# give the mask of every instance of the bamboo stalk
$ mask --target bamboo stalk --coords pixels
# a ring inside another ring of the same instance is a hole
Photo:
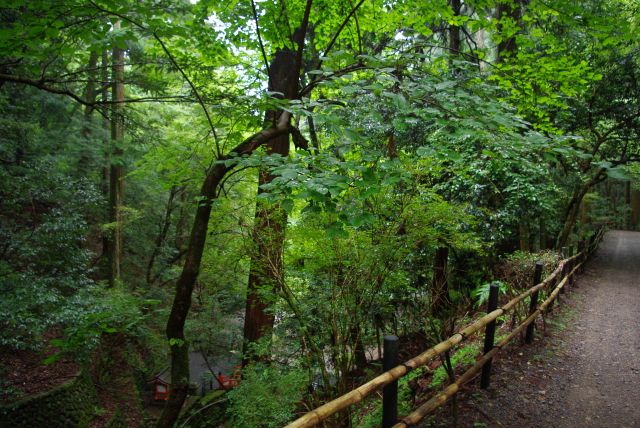
[[[517,296],[501,307],[485,315],[452,336],[404,363],[378,376],[355,389],[309,412],[289,424],[284,428],[293,428],[312,427],[345,408],[360,401],[373,392],[398,379],[410,371],[425,365],[435,357],[449,350],[511,309],[518,303],[538,290],[549,287],[561,272],[566,263],[581,256],[582,252],[562,261],[559,265],[545,280]],[[509,340],[524,328],[552,302],[566,283],[569,276],[574,274],[583,263],[579,263],[570,274],[564,277],[549,296],[530,317],[521,324],[508,336]],[[440,405],[448,400],[458,389],[457,384],[462,385],[474,376],[468,377],[463,374],[457,383],[453,384],[419,408],[417,412],[433,400],[432,404],[443,400]],[[479,362],[489,360],[503,344],[504,340],[491,351],[481,358]],[[586,254],[590,254],[597,245],[602,236],[601,231]],[[477,362],[471,370],[475,370],[474,375],[479,371],[484,363],[479,366]],[[445,394],[449,390],[449,395]]]

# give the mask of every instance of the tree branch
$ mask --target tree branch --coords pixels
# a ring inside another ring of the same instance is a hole
[[[343,29],[344,29],[351,17],[355,14],[359,7],[363,4],[365,0],[360,0],[352,9],[351,11],[343,21],[331,40],[324,51],[323,55],[320,57],[326,57],[331,50],[333,46],[336,42]],[[322,63],[322,59],[320,59],[317,68],[319,68],[321,63]]]
[[[270,69],[269,64],[264,47],[261,36],[257,12],[254,0],[251,0],[251,4],[253,13],[254,21],[256,26],[256,30],[257,36],[265,65],[266,70],[268,75],[270,75]]]
[[[297,76],[299,77],[302,66],[302,60],[304,47],[305,43],[304,43],[308,26],[310,11],[312,3],[312,0],[307,0],[303,19],[299,27],[298,40],[293,41],[298,43],[298,48],[296,53],[295,62],[296,70],[298,71]]]
[[[96,103],[88,102],[80,96],[67,89],[61,89],[49,85],[46,80],[37,80],[19,76],[16,76],[0,73],[0,82],[9,82],[18,83],[30,86],[55,94],[68,96],[84,106],[91,107]]]

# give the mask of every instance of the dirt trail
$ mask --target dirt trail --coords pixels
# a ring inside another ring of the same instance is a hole
[[[551,325],[546,335],[540,334],[532,346],[513,346],[495,362],[491,389],[482,392],[475,383],[460,396],[459,426],[464,427],[640,427],[640,232],[612,231],[607,233],[597,252],[593,255],[584,273],[578,277],[577,286],[563,297],[560,310],[546,318]],[[438,426],[449,425],[450,419],[441,415],[432,423]]]

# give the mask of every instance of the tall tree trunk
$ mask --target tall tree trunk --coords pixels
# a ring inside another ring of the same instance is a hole
[[[449,298],[447,276],[449,248],[445,245],[441,245],[436,249],[433,268],[433,277],[431,295],[431,311],[434,316],[441,318],[444,316],[446,311],[449,306]],[[456,25],[449,25],[449,41],[450,57],[451,61],[458,59],[460,55],[461,42],[460,31],[460,27]],[[451,0],[451,6],[455,16],[459,16],[461,9],[461,0]],[[451,68],[453,73],[455,74],[456,67],[452,63]]]
[[[251,256],[251,263],[248,283],[244,327],[243,365],[254,359],[250,350],[252,345],[264,337],[270,337],[274,323],[274,315],[270,310],[278,285],[283,279],[283,260],[284,236],[287,217],[286,213],[279,205],[271,205],[258,201],[256,207],[253,235],[254,247]],[[277,51],[269,69],[269,91],[282,93],[286,99],[295,99],[298,88],[298,76],[295,65],[296,54],[288,48]],[[269,154],[277,154],[284,157],[288,156],[290,144],[289,134],[284,134],[269,141],[266,147]],[[258,193],[262,192],[262,186],[271,182],[275,178],[266,169],[259,170]],[[282,112],[273,110],[266,113],[266,122],[275,123]]]
[[[447,276],[449,248],[446,246],[441,246],[436,249],[434,264],[431,310],[435,316],[441,316],[445,312],[449,305],[448,286]]]
[[[82,129],[82,133],[83,139],[80,157],[78,167],[81,171],[85,171],[88,167],[92,166],[92,160],[89,153],[92,143],[92,113],[94,109],[93,105],[86,105],[84,113],[84,121]],[[96,90],[96,80],[97,70],[98,52],[91,50],[88,65],[87,82],[85,88],[84,100],[89,104],[94,104],[97,95]]]
[[[556,244],[556,248],[560,249],[566,245],[577,219],[580,205],[584,196],[589,189],[584,185],[579,188],[575,189],[573,193],[563,221],[563,228],[561,231]]]
[[[561,248],[566,245],[578,217],[580,205],[584,197],[591,189],[594,186],[606,178],[605,169],[601,169],[596,172],[596,174],[586,182],[575,188],[564,215],[563,222],[563,227],[556,241],[556,248]]]
[[[103,112],[102,126],[103,130],[102,137],[102,153],[104,153],[101,164],[101,192],[105,200],[109,201],[109,181],[111,152],[111,147],[109,134],[110,130],[110,123],[106,113]],[[101,76],[101,100],[105,107],[109,97],[109,54],[107,50],[102,51]],[[109,231],[102,233],[102,257],[108,257],[109,247]],[[104,217],[105,223],[109,222],[109,217],[110,209],[108,207]],[[103,272],[103,278],[109,278],[109,272]]]
[[[121,277],[122,241],[122,211],[124,192],[124,169],[123,162],[124,118],[124,51],[118,47],[114,47],[112,57],[112,102],[111,132],[112,150],[112,155],[110,169],[110,181],[109,202],[111,229],[108,247],[108,257],[110,269],[109,282],[110,287],[115,286]],[[115,28],[119,28],[119,23],[116,23]]]
[[[179,203],[180,207],[177,221],[176,222],[175,240],[174,244],[177,251],[182,253],[187,245],[188,231],[188,211],[187,207],[188,193],[185,187],[180,193],[179,196]]]
[[[485,30],[481,28],[477,31],[476,36],[476,41],[477,49],[481,51],[485,50]],[[478,58],[478,62],[479,68],[482,72],[486,71],[487,65],[487,63],[483,60]]]
[[[218,187],[226,175],[234,166],[216,163],[207,173],[200,192],[201,197],[197,207],[181,274],[176,284],[176,290],[166,328],[166,335],[171,349],[171,392],[162,414],[157,424],[158,428],[171,428],[177,419],[188,392],[189,380],[189,346],[184,335],[184,327],[191,303],[193,288],[198,276],[202,256],[207,235],[208,224],[213,202],[218,196]],[[276,125],[258,132],[231,150],[230,156],[223,156],[220,160],[226,160],[244,155],[248,156],[259,147],[272,139],[289,133],[290,127],[290,117],[289,113],[283,113]]]
[[[580,221],[583,225],[587,225],[590,221],[589,215],[590,205],[588,201],[583,199],[580,205]]]
[[[528,0],[508,0],[499,2],[497,8],[498,32],[501,33],[505,27],[503,21],[510,20],[514,22],[516,26],[521,27],[522,23],[522,9],[528,2]],[[497,50],[498,61],[502,61],[506,58],[514,55],[517,49],[517,45],[515,35],[508,37],[504,37],[498,45]]]
[[[519,223],[518,231],[519,235],[519,247],[520,251],[529,251],[529,228],[527,223],[522,219]]]
[[[175,185],[171,187],[167,202],[163,219],[160,224],[158,236],[156,238],[155,245],[149,258],[146,273],[146,283],[152,286],[159,275],[153,275],[153,270],[155,261],[163,246],[170,228],[172,214],[175,208],[174,200],[176,196],[181,190]]]
[[[543,250],[547,249],[547,238],[545,221],[543,216],[541,215],[539,219],[539,250]]]
[[[454,59],[458,57],[461,51],[461,35],[460,27],[456,25],[449,25],[449,41],[450,57]],[[461,8],[461,0],[451,0],[451,7],[455,16],[460,16]]]
[[[182,271],[176,285],[176,290],[166,328],[166,335],[171,349],[171,393],[160,418],[157,424],[158,428],[171,428],[179,415],[187,395],[189,383],[189,344],[185,339],[184,328],[190,307],[194,285],[197,279],[207,234],[208,224],[214,199],[218,198],[218,187],[228,172],[232,170],[234,166],[216,162],[208,171],[201,190],[202,199],[198,204]],[[229,156],[221,156],[219,160],[227,160],[236,156],[250,155],[258,148],[274,139],[291,132],[291,114],[283,111],[273,125],[251,136],[230,151]],[[296,84],[301,69],[304,40],[312,0],[308,0],[300,32],[301,37],[298,42],[298,51],[292,73],[296,75]],[[297,98],[297,92],[293,98]]]

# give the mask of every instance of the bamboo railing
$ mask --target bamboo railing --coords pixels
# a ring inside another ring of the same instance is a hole
[[[468,370],[452,383],[409,415],[401,419],[393,428],[407,427],[416,423],[444,403],[459,390],[461,386],[472,380],[483,367],[507,344],[551,305],[565,286],[574,276],[597,246],[603,235],[602,228],[584,248],[582,252],[561,261],[556,269],[540,283],[530,288],[503,305],[481,317],[447,339],[428,349],[417,356],[387,371],[349,392],[309,412],[286,426],[286,428],[295,428],[312,427],[349,406],[359,402],[372,393],[397,380],[409,372],[425,365],[434,358],[446,352],[512,309],[526,298],[541,290],[546,289],[557,282],[547,299],[506,337],[487,352]],[[566,271],[565,275],[558,279]]]

